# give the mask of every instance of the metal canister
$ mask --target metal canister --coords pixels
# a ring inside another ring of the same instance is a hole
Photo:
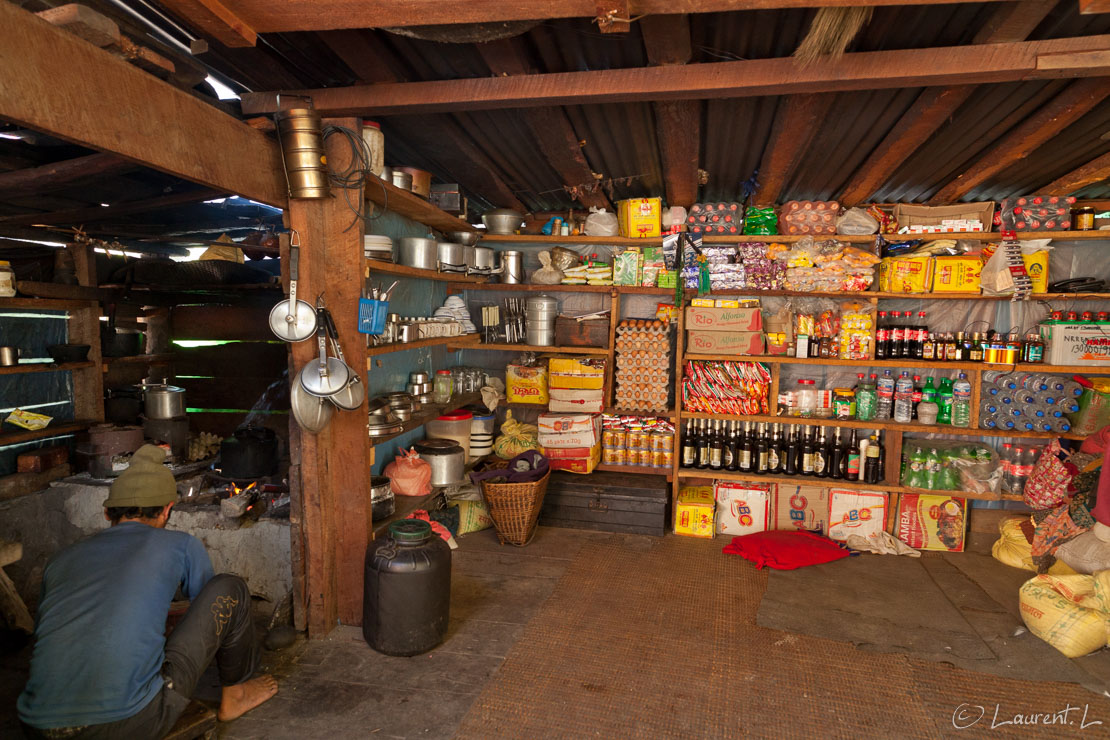
[[[524,282],[523,255],[521,251],[505,251],[501,253],[501,263],[500,274],[502,283],[513,284],[519,284]]]
[[[320,116],[312,108],[292,108],[277,112],[277,124],[282,157],[290,197],[300,199],[318,199],[330,196]]]
[[[644,434],[641,430],[633,429],[628,431],[626,445],[629,450],[639,450],[644,447]]]
[[[652,467],[660,468],[668,465],[666,458],[667,454],[665,450],[660,449],[652,450]]]
[[[545,295],[529,297],[526,302],[526,342],[531,345],[542,346],[551,346],[555,344],[555,320],[558,310],[558,301],[554,297]]]

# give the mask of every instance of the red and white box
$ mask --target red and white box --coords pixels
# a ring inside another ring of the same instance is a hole
[[[770,528],[772,503],[771,484],[761,484],[737,482],[717,481],[714,485],[714,496],[716,503],[716,530],[717,534],[743,535],[766,531]]]
[[[587,474],[593,471],[600,461],[601,448],[599,444],[585,448],[551,448],[543,447],[542,451],[548,458],[549,466],[552,471],[560,470],[573,473]]]
[[[568,414],[544,413],[538,417],[538,442],[545,448],[555,448],[559,449],[591,447],[601,445],[601,414]]]
[[[866,537],[884,530],[886,513],[888,504],[888,495],[880,492],[865,492],[835,488],[829,490],[829,510],[827,532],[829,538],[843,542],[852,534]]]
[[[605,392],[601,389],[568,389],[549,387],[549,398],[548,407],[550,411],[598,413],[602,413],[604,405],[603,400]]]
[[[780,483],[776,485],[774,530],[798,530],[824,533],[827,528],[829,509],[829,490],[823,487]]]

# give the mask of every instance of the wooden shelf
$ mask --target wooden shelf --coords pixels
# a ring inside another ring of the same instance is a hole
[[[447,272],[440,272],[433,270],[412,267],[379,260],[365,259],[367,278],[372,274],[387,274],[405,277],[455,283],[459,284],[463,289],[475,288],[486,282],[487,278],[483,276],[466,275],[461,273]]]
[[[10,424],[3,424],[0,428],[0,447],[40,439],[70,434],[84,430],[100,422],[96,421],[61,421],[59,422],[52,422],[50,426],[40,430],[31,431],[18,428]]]
[[[0,367],[0,375],[47,372],[70,371],[94,366],[93,361],[81,361],[83,362],[55,363],[26,363],[13,366],[4,366]]]
[[[622,294],[665,295],[673,295],[675,289],[653,287],[608,285],[604,286],[594,285],[550,285],[491,283],[487,282],[475,284],[471,284],[452,281],[447,288],[452,291],[473,290],[515,292],[578,293]]]
[[[398,214],[442,232],[459,231],[476,232],[475,228],[464,220],[447,213],[410,191],[403,190],[379,178],[371,176],[365,180],[364,191],[366,199],[387,210]]]
[[[0,301],[0,309],[31,309],[54,310],[65,310],[86,309],[93,306],[96,302],[85,300],[69,300],[46,298],[20,297],[2,297]]]
[[[1107,367],[1093,366],[1030,364],[1025,363],[1005,364],[966,362],[941,362],[903,358],[896,360],[850,360],[827,358],[798,358],[785,356],[708,354],[704,355],[686,353],[682,360],[759,362],[766,364],[798,364],[820,366],[839,366],[901,368],[926,368],[934,370],[946,370],[971,371],[986,370],[1040,372],[1051,374],[1090,374],[1099,375],[1110,374],[1110,362]]]
[[[575,354],[605,356],[609,354],[609,349],[602,347],[558,346],[538,346],[522,344],[492,343],[481,343],[463,344],[455,342],[449,344],[449,349],[465,349],[499,351],[528,352],[567,354]]]
[[[394,343],[382,345],[370,346],[367,350],[367,358],[371,357],[424,347],[450,345],[449,349],[475,348],[478,344],[478,333],[458,336],[446,337],[438,337],[418,340],[406,343]],[[367,368],[371,370],[371,364],[368,358]]]
[[[379,521],[372,521],[372,528],[375,536],[384,532],[391,523],[406,518],[413,512],[419,509],[426,509],[431,501],[441,494],[434,489],[433,492],[423,496],[404,496],[394,495],[395,509],[393,514]]]
[[[426,405],[409,419],[403,423],[402,431],[387,435],[370,438],[372,446],[378,446],[421,426],[441,415],[445,410],[451,410],[472,404],[481,402],[481,393],[476,392],[454,396],[451,401],[445,404],[432,404]]]
[[[650,246],[662,244],[663,237],[641,238],[586,236],[548,236],[536,234],[503,235],[483,234],[482,240],[497,243],[534,244],[538,245],[587,244],[630,246]],[[887,242],[894,243],[916,239],[934,240],[939,239],[955,239],[989,241],[999,241],[1003,238],[1001,232],[966,232],[942,234],[881,234]],[[1110,239],[1110,231],[1042,231],[1038,232],[1017,232],[1017,239],[1090,240]],[[703,243],[777,242],[790,243],[800,241],[805,235],[702,235]],[[839,241],[853,243],[873,243],[877,235],[812,235],[815,240],[835,239]]]
[[[105,372],[111,364],[168,364],[172,362],[177,358],[172,354],[145,354],[141,355],[136,355],[117,357],[102,357]]]
[[[639,410],[632,410],[616,408],[606,408],[604,411],[605,414],[614,415],[620,415],[646,417],[653,417],[674,419],[675,411],[674,409],[659,412],[655,411]]]
[[[595,471],[604,472],[613,472],[627,474],[635,474],[665,476],[669,482],[672,477],[671,466],[663,467],[633,466],[628,465],[600,464],[595,468]]]
[[[677,476],[681,479],[693,478],[750,482],[785,483],[888,493],[908,493],[938,495],[945,495],[976,500],[1021,500],[1020,496],[1005,494],[993,495],[967,492],[920,489],[883,483],[873,484],[825,477],[809,476],[764,475],[738,472],[679,468]]]

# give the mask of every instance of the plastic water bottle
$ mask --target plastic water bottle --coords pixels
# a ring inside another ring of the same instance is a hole
[[[1057,408],[1061,410],[1066,414],[1073,414],[1079,412],[1079,405],[1074,399],[1062,400],[1058,405]]]
[[[980,402],[980,416],[994,414],[999,410],[1000,404],[993,399],[987,399]]]
[[[1017,387],[1008,385],[1009,380],[1013,374],[1008,371],[987,371],[982,374],[982,379],[984,384],[992,385],[997,388],[1006,388]]]
[[[1014,446],[1011,469],[1010,493],[1018,495],[1023,495],[1025,479],[1023,473],[1022,462],[1025,456],[1025,451],[1020,447]]]
[[[895,390],[895,380],[890,369],[886,369],[883,375],[878,379],[877,386],[877,390],[876,419],[890,419],[893,406],[893,398]]]
[[[1084,390],[1083,386],[1071,379],[1062,381],[1061,386],[1058,390],[1062,391],[1065,395],[1077,398],[1081,396]]]
[[[1036,393],[1033,403],[1048,407],[1053,407],[1059,402],[1063,400],[1058,392],[1050,391]]]
[[[1021,388],[1030,391],[1044,391],[1049,389],[1048,377],[1041,374],[1032,374],[1026,373],[1024,374],[1019,374],[1015,380],[1016,384]]]
[[[1012,417],[1004,411],[1000,411],[990,417],[990,421],[994,425],[988,428],[997,428],[1007,430],[1013,430],[1016,425]]]
[[[910,423],[913,415],[913,381],[906,370],[901,375],[896,382],[894,396],[893,415],[896,423]]]
[[[951,425],[959,427],[969,427],[971,416],[971,399],[972,389],[965,373],[960,372],[953,386],[953,395],[951,417]]]
[[[1052,432],[1055,428],[1053,424],[1047,421],[1043,420],[1038,420],[1034,425],[1034,430],[1040,432]]]

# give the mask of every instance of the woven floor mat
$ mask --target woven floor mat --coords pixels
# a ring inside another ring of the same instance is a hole
[[[585,545],[458,728],[459,738],[622,737],[796,737],[800,738],[1062,737],[1079,730],[1083,707],[1089,705],[1087,720],[1105,723],[1087,728],[1082,736],[1104,735],[1110,726],[1110,701],[1075,685],[1007,679],[915,660],[903,655],[865,652],[846,643],[758,627],[754,619],[767,577],[741,558],[721,554],[719,543],[666,536],[649,547],[628,548],[619,543]],[[1081,708],[1066,714],[1073,727],[1000,725],[990,728],[998,704],[996,725],[1019,714],[1059,712],[1069,706]],[[981,706],[983,718],[966,729],[957,729],[979,716]]]

